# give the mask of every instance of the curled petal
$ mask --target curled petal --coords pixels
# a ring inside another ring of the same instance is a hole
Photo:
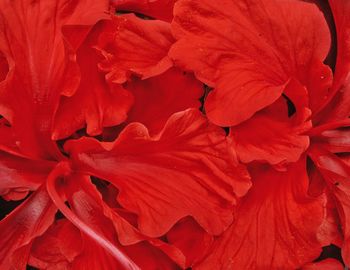
[[[69,141],[64,148],[71,154],[73,167],[77,167],[84,172],[106,180],[114,184],[120,190],[118,200],[122,206],[128,210],[137,214],[140,232],[148,236],[157,237],[162,235],[166,232],[180,219],[189,215],[194,217],[202,227],[210,233],[215,234],[221,233],[232,221],[231,206],[236,203],[237,198],[243,196],[249,188],[250,184],[246,171],[238,165],[232,152],[228,151],[226,139],[223,131],[213,125],[209,124],[199,111],[193,109],[174,114],[170,117],[163,130],[157,135],[151,137],[146,127],[138,123],[129,124],[113,143],[101,143],[94,139],[86,138],[76,141]]]

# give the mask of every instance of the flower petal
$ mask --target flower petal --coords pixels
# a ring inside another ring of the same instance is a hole
[[[288,111],[287,101],[282,97],[273,104],[261,111],[257,113],[250,119],[238,125],[231,128],[230,135],[232,137],[236,151],[240,160],[246,163],[256,160],[261,161],[266,161],[274,165],[289,162],[294,162],[298,161],[303,152],[309,147],[309,140],[308,136],[302,134],[311,128],[311,122],[306,119],[311,115],[308,108],[296,106],[297,112],[289,118]],[[299,92],[304,93],[305,89],[296,80],[292,80],[286,88],[286,92],[293,92],[295,94]]]
[[[56,116],[53,137],[55,139],[61,139],[70,136],[71,134],[87,125],[87,133],[92,136],[100,134],[103,127],[118,125],[126,119],[128,110],[130,109],[133,99],[132,95],[127,91],[123,89],[120,85],[111,85],[107,84],[103,73],[98,70],[98,64],[102,59],[92,47],[96,45],[99,35],[104,31],[106,22],[99,22],[92,30],[87,38],[77,51],[77,62],[80,68],[81,75],[81,79],[79,87],[74,95],[70,97],[62,97]]]
[[[128,115],[127,123],[135,122],[139,122],[145,125],[148,129],[151,135],[160,132],[169,117],[174,113],[185,110],[189,108],[199,108],[200,106],[199,98],[203,95],[204,90],[202,84],[194,78],[192,74],[184,74],[178,69],[173,68],[163,74],[146,80],[137,80],[130,82],[125,86],[133,95],[136,101]]]
[[[24,193],[24,197],[26,192],[36,190],[46,180],[47,176],[51,170],[54,166],[54,162],[31,160],[20,157],[13,156],[4,152],[0,151],[0,196],[6,196],[6,199],[12,199],[8,195],[9,192],[16,190],[20,190]],[[24,199],[22,198],[16,198],[19,199]]]
[[[112,4],[116,7],[117,11],[130,11],[135,12],[152,17],[153,18],[166,21],[171,22],[173,15],[173,6],[177,0],[111,0]]]
[[[15,251],[24,246],[29,244],[36,237],[44,233],[52,223],[57,209],[51,200],[44,188],[40,188],[34,193],[24,202],[7,216],[7,217],[0,221],[0,269],[12,269],[11,267],[14,263],[12,256]],[[30,246],[26,247],[30,249]],[[27,258],[21,258],[24,260]]]
[[[53,159],[62,157],[55,143],[51,141],[51,128],[53,117],[61,95],[68,95],[74,92],[79,82],[79,75],[74,59],[74,53],[64,39],[61,29],[66,24],[93,24],[99,19],[105,17],[105,8],[107,1],[100,1],[100,4],[93,4],[94,7],[101,7],[97,10],[87,12],[92,6],[87,4],[97,1],[86,1],[82,4],[72,0],[46,1],[35,1],[25,0],[13,1],[5,0],[0,2],[0,50],[6,58],[9,65],[9,73],[5,81],[0,84],[0,114],[10,121],[19,145],[23,153],[37,157]]]
[[[221,1],[219,5],[209,0],[197,2],[190,0],[180,0],[175,5],[174,12],[175,16],[172,25],[173,32],[178,40],[170,51],[170,56],[179,64],[185,68],[194,71],[199,79],[215,88],[208,96],[205,106],[209,119],[220,126],[230,126],[238,124],[252,116],[256,112],[271,104],[280,97],[288,80],[292,77],[297,78],[303,85],[307,85],[310,75],[304,71],[311,70],[314,62],[321,62],[326,58],[330,45],[330,34],[325,20],[321,12],[314,4],[291,0],[280,1],[274,0],[241,0],[237,1],[227,0]]]
[[[323,176],[326,181],[329,190],[331,194],[335,199],[344,239],[342,250],[342,256],[344,261],[347,266],[350,266],[350,195],[349,197],[350,191],[350,165],[345,162],[340,158],[335,155],[324,150],[320,147],[313,147],[310,152],[311,157]]]
[[[307,195],[308,178],[305,166],[305,158],[298,162],[290,165],[285,172],[279,172],[268,166],[257,165],[250,170],[252,177],[253,187],[242,200],[235,215],[236,219],[230,227],[215,243],[213,249],[203,263],[199,265],[197,269],[295,269],[316,258],[321,252],[321,245],[317,239],[317,230],[321,224],[323,217],[323,200],[312,198]]]
[[[169,243],[176,246],[183,252],[186,257],[186,266],[190,267],[202,260],[204,256],[207,252],[211,246],[213,242],[213,236],[204,231],[192,218],[188,217],[182,220],[181,220],[168,232],[166,236]]]
[[[349,30],[350,24],[350,2],[346,0],[330,0],[329,3],[331,7],[336,28],[337,38],[337,58],[335,74],[335,81],[333,86],[334,90],[337,90],[342,87],[342,86],[350,74],[350,34]]]
[[[167,54],[170,47],[174,41],[170,28],[170,24],[161,21],[153,20],[143,20],[132,14],[121,15],[114,17],[109,29],[105,29],[104,33],[101,35],[99,43],[96,47],[106,59],[100,63],[100,68],[107,73],[106,77],[108,81],[116,83],[124,83],[131,74],[135,74],[144,79],[161,74],[170,68],[173,64]]]
[[[79,255],[82,248],[82,242],[79,230],[71,223],[65,219],[61,219],[56,222],[41,236],[35,239],[32,246],[30,255],[29,264],[40,269],[48,269],[52,270],[57,269],[68,269],[69,264]]]
[[[163,235],[180,219],[189,215],[193,216],[203,228],[213,234],[219,234],[232,222],[231,208],[237,198],[243,196],[251,185],[244,169],[238,166],[232,153],[228,151],[224,134],[222,130],[208,123],[198,110],[188,110],[171,116],[160,134],[156,136],[150,137],[146,128],[138,123],[129,124],[113,143],[101,143],[93,139],[85,138],[78,141],[69,141],[64,148],[71,154],[73,166],[88,174],[107,180],[117,186],[120,191],[118,200],[123,207],[139,216],[138,222],[140,231],[147,236],[156,237]]]
[[[335,24],[337,41],[337,55],[333,86],[332,86],[330,94],[326,104],[329,107],[324,106],[325,108],[320,116],[323,122],[338,120],[341,120],[350,116],[350,34],[349,30],[350,26],[350,2],[346,0],[330,0],[329,4],[331,8]]]

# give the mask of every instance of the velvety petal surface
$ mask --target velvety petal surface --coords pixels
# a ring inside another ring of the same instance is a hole
[[[232,222],[231,208],[238,198],[245,194],[250,185],[246,171],[242,167],[238,166],[233,153],[228,150],[225,136],[222,130],[208,123],[198,110],[192,109],[172,115],[161,132],[157,135],[151,137],[144,125],[137,123],[129,124],[113,143],[101,143],[93,139],[86,138],[76,141],[69,141],[64,148],[71,154],[73,167],[78,167],[83,172],[111,182],[120,190],[118,200],[122,206],[128,210],[137,214],[140,231],[146,235],[156,237],[163,235],[180,219],[189,215],[194,217],[203,228],[213,234],[219,234]]]
[[[321,246],[317,239],[317,231],[323,219],[323,203],[321,199],[316,199],[307,195],[308,179],[304,161],[306,160],[302,159],[298,162],[290,165],[285,172],[279,172],[268,166],[257,165],[256,167],[251,166],[250,171],[253,184],[252,188],[242,200],[235,215],[235,220],[228,230],[217,240],[204,262],[194,269],[295,269],[317,258],[321,251]]]
[[[205,106],[209,119],[220,126],[229,126],[237,124],[251,117],[254,113],[271,104],[281,96],[288,80],[292,77],[299,79],[305,85],[309,85],[307,71],[312,69],[315,63],[320,63],[326,58],[330,45],[330,34],[325,20],[321,12],[316,5],[300,1],[288,0],[284,1],[268,0],[224,0],[217,4],[209,0],[200,1],[180,0],[175,5],[172,26],[173,33],[178,40],[171,50],[170,55],[178,64],[187,69],[194,71],[199,79],[215,88],[208,96]],[[329,68],[324,71],[329,76]]]

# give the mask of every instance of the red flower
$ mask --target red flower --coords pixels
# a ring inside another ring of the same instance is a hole
[[[0,207],[5,210],[0,221],[0,269],[24,269],[28,266],[47,270],[74,269],[337,269],[350,265],[350,161],[349,156],[350,142],[350,5],[347,0],[312,1],[290,0],[222,0],[135,1],[131,0],[101,1],[53,0],[3,0],[0,5]]]
[[[231,126],[232,145],[241,161],[249,164],[249,170],[252,176],[253,187],[238,207],[235,222],[216,242],[210,254],[198,268],[209,269],[220,263],[222,269],[293,269],[317,258],[324,243],[336,243],[337,236],[324,232],[320,235],[319,230],[325,226],[325,198],[330,205],[335,199],[345,242],[342,249],[343,258],[348,265],[348,242],[347,215],[349,176],[347,164],[338,157],[320,149],[330,148],[336,153],[346,153],[348,132],[333,129],[348,127],[350,111],[348,106],[347,93],[349,69],[348,54],[349,5],[343,1],[331,1],[339,40],[338,45],[337,63],[333,81],[331,69],[323,63],[330,48],[330,37],[326,22],[316,5],[299,1],[222,1],[219,6],[208,0],[199,2],[182,0],[175,5],[173,32],[178,40],[169,53],[182,68],[195,71],[197,77],[214,88],[205,102],[207,115],[214,123],[224,126]],[[318,196],[307,195],[308,180],[305,154],[311,158],[322,176],[313,187]],[[261,171],[260,166],[252,161],[266,162],[274,166]],[[336,220],[337,216],[331,216],[330,220]]]

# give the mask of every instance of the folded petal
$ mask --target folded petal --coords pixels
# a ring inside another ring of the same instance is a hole
[[[290,165],[285,172],[279,172],[268,166],[251,166],[251,173],[253,185],[251,189],[241,202],[235,215],[235,221],[225,233],[217,239],[207,258],[196,269],[295,269],[317,258],[321,251],[321,246],[317,239],[317,231],[323,219],[323,203],[321,199],[313,198],[307,195],[308,178],[305,166],[305,158],[298,162]]]
[[[129,83],[124,87],[133,94],[135,101],[128,115],[127,123],[135,122],[139,122],[145,125],[151,134],[159,133],[169,117],[174,113],[185,110],[189,108],[199,108],[201,104],[199,100],[204,91],[203,85],[190,74],[184,73],[178,69],[173,68],[163,74],[146,80],[135,80]]]
[[[157,19],[166,21],[171,22],[173,15],[173,6],[177,0],[111,0],[112,4],[116,7],[117,11],[130,11],[142,14]]]
[[[239,158],[243,162],[248,163],[255,160],[262,161],[266,161],[272,164],[279,164],[287,162],[296,162],[309,146],[309,140],[308,136],[302,134],[311,128],[311,121],[306,120],[310,114],[309,110],[303,106],[296,106],[296,110],[295,114],[289,117],[287,100],[282,97],[273,104],[261,111],[257,113],[250,119],[238,125],[231,128],[230,135],[232,139]],[[291,91],[295,94],[299,92],[303,93],[306,90],[296,80],[292,80],[287,87],[287,92]]]
[[[232,152],[228,150],[225,136],[222,130],[208,123],[199,111],[193,109],[178,113],[171,116],[160,134],[150,137],[146,127],[138,123],[129,124],[113,143],[101,143],[91,138],[86,138],[76,141],[69,141],[64,148],[71,154],[73,167],[77,167],[83,172],[111,182],[119,189],[118,201],[126,209],[138,215],[139,230],[147,236],[157,237],[162,235],[166,232],[180,219],[189,215],[194,217],[202,227],[210,233],[215,234],[221,233],[232,221],[231,208],[238,198],[245,194],[250,185],[247,174],[243,168],[238,166]]]
[[[208,96],[205,106],[209,119],[220,126],[229,126],[237,124],[251,117],[254,113],[271,104],[280,97],[290,77],[294,77],[300,80],[304,85],[308,85],[310,74],[304,71],[312,70],[314,63],[321,62],[326,58],[330,45],[330,34],[325,20],[320,10],[314,4],[291,0],[282,1],[272,0],[241,0],[237,1],[225,0],[217,4],[209,0],[202,1],[180,0],[175,5],[172,25],[173,33],[178,40],[170,51],[170,56],[179,64],[185,68],[194,71],[199,79],[215,88]]]
[[[125,83],[131,74],[135,74],[143,79],[158,75],[166,71],[173,65],[168,55],[168,51],[174,40],[171,32],[169,23],[156,20],[143,20],[132,14],[128,14],[114,17],[113,21],[101,36],[97,48],[105,58],[100,64],[100,68],[107,73],[106,77],[108,81],[116,83]]]
[[[74,58],[74,53],[68,45],[64,38],[61,30],[64,25],[71,24],[93,24],[99,19],[104,17],[108,1],[102,1],[98,4],[93,4],[94,0],[81,2],[71,0],[47,1],[34,1],[26,0],[14,1],[6,0],[0,2],[0,50],[6,58],[9,66],[9,73],[5,81],[0,84],[0,114],[10,121],[21,150],[28,155],[45,158],[62,158],[55,144],[51,140],[51,129],[53,117],[61,95],[70,95],[75,91],[79,82],[79,73]],[[90,11],[91,7],[98,7],[98,10]]]
[[[44,188],[40,188],[27,199],[4,219],[0,221],[0,269],[12,269],[13,263],[20,264],[18,261],[14,261],[12,257],[14,252],[24,246],[29,244],[37,237],[44,233],[53,222],[57,209]],[[22,258],[24,266],[25,265],[27,258]],[[25,248],[30,249],[30,245]]]
[[[100,72],[98,68],[98,63],[103,59],[93,47],[97,44],[97,40],[99,36],[103,31],[107,22],[100,22],[93,28],[86,39],[77,51],[77,62],[79,66],[81,75],[81,79],[79,87],[74,95],[70,97],[62,97],[56,116],[53,135],[53,139],[61,139],[69,136],[76,131],[82,128],[86,125],[88,134],[94,136],[100,134],[103,127],[118,125],[126,119],[128,110],[129,110],[133,100],[132,95],[117,84],[108,84],[105,79],[104,73]]]

